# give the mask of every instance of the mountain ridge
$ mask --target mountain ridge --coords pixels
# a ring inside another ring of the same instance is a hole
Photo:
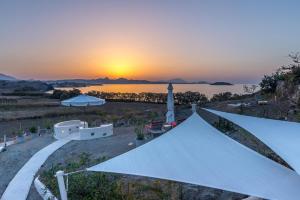
[[[12,76],[1,73],[0,74],[0,80],[9,81],[17,81],[17,78],[16,78]]]
[[[73,84],[74,85],[78,86],[80,83],[83,86],[91,85],[112,84],[164,84],[168,83],[179,84],[208,84],[208,82],[204,81],[187,81],[183,79],[179,78],[178,78],[167,80],[152,81],[146,80],[140,79],[142,80],[136,79],[129,79],[121,77],[120,78],[112,79],[111,79],[107,77],[103,77],[105,78],[87,79],[69,79],[55,80],[51,80],[45,81],[46,83],[61,87],[68,87]]]

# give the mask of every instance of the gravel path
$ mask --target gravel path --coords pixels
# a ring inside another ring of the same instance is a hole
[[[1,198],[3,200],[9,200],[16,199],[21,200],[26,199],[28,194],[35,175],[40,168],[43,164],[48,158],[48,157],[58,149],[67,143],[70,142],[70,139],[62,139],[54,142],[43,148],[31,157],[25,164],[17,173],[11,181],[4,192]]]
[[[41,149],[54,141],[54,139],[49,135],[43,135],[45,136],[36,137],[26,142],[14,145],[9,146],[5,152],[0,153],[0,161],[1,165],[0,170],[0,178],[1,176],[0,185],[0,196],[3,196],[2,195],[10,181],[12,180],[15,175],[28,160],[37,152]]]
[[[134,145],[129,146],[128,144],[135,141],[135,135],[133,127],[121,127],[119,128],[114,128],[114,135],[110,137],[91,140],[83,141],[72,141],[65,145],[59,149],[53,154],[52,154],[41,168],[40,171],[50,169],[52,166],[60,163],[63,164],[73,161],[79,158],[80,154],[84,152],[90,154],[92,158],[98,158],[104,156],[107,158],[110,158],[118,155],[130,150],[136,146]],[[29,194],[27,198],[29,200],[39,200],[41,199],[39,195],[35,190],[34,186],[32,184]]]

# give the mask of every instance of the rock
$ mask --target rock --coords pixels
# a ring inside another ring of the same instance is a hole
[[[283,81],[278,81],[277,84],[276,90],[275,92],[278,98],[280,98],[284,97],[284,96],[286,92],[285,82]]]
[[[289,104],[292,105],[296,106],[299,104],[300,94],[300,85],[294,85],[293,83],[289,83],[284,81],[278,81],[275,93],[278,100],[283,99],[287,99],[289,100]]]
[[[287,112],[289,113],[287,114],[292,115],[296,113],[296,111],[292,109]]]
[[[291,102],[292,100],[295,104],[299,104],[300,94],[300,85],[296,85],[293,93],[291,96]]]

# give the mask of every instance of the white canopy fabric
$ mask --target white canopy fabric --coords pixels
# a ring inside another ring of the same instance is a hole
[[[300,123],[291,122],[276,120],[254,117],[247,116],[229,113],[208,109],[204,109],[222,117],[229,120],[248,131],[268,146],[284,160],[297,172],[300,174]]]
[[[293,171],[263,156],[233,140],[220,132],[202,119],[198,114],[195,113],[181,124],[163,135],[135,149],[92,167],[86,170],[93,171],[110,172],[151,177],[206,186],[225,190],[249,195],[269,199],[275,199],[286,200],[299,199],[300,193],[300,176]]]
[[[105,101],[106,100],[95,97],[82,94],[84,95],[81,95],[74,97],[73,98],[62,101],[61,104],[65,106],[96,106],[105,104]]]

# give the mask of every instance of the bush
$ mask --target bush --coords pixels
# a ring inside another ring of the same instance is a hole
[[[123,199],[123,197],[117,178],[113,176],[108,176],[104,174],[100,173],[90,172],[82,172],[73,174],[68,177],[68,199],[73,200],[79,200],[77,199],[86,200],[98,199],[101,200],[116,200]],[[84,153],[80,155],[80,162],[73,162],[69,163],[64,167],[60,165],[51,166],[50,170],[42,172],[41,176],[41,180],[50,190],[57,197],[59,197],[59,191],[56,178],[54,177],[55,173],[59,170],[63,170],[66,172],[70,172],[75,171],[81,168],[96,162],[100,162],[100,159],[90,160],[90,155]]]
[[[214,94],[212,98],[211,99],[212,102],[221,101],[226,101],[231,99],[232,97],[232,93],[230,92],[223,92],[225,93]]]
[[[219,130],[226,133],[226,132],[230,132],[235,131],[233,124],[233,123],[223,118],[219,117],[219,120],[218,121],[214,123],[214,126]]]
[[[166,103],[167,101],[167,94],[165,93],[149,93],[151,92],[145,93],[123,93],[107,92],[91,91],[86,94],[92,96],[94,96],[105,99],[111,101],[135,102],[159,103]],[[193,92],[189,91],[184,93],[178,92],[180,93],[174,93],[174,103],[177,104],[190,104],[192,103],[203,104],[208,102],[208,98],[205,95],[198,92]]]
[[[297,54],[290,54],[289,56],[293,63],[287,66],[283,66],[276,71],[278,72],[271,74],[273,75],[265,75],[260,84],[260,85],[262,92],[267,93],[275,93],[278,81],[282,80],[291,85],[295,85],[300,84],[300,53],[295,53]]]
[[[136,139],[139,140],[144,140],[145,138],[143,131],[143,126],[139,126],[141,127],[136,127],[135,129],[136,137],[137,135]]]
[[[79,89],[75,89],[75,88],[73,89],[68,91],[66,90],[54,90],[52,96],[52,98],[57,99],[63,100],[71,98],[77,96],[81,94],[81,91]]]
[[[275,73],[270,76],[266,75],[264,77],[260,83],[261,84],[259,84],[263,93],[274,93],[276,90],[277,84],[280,79],[278,73]]]
[[[29,131],[32,133],[37,133],[37,128],[33,126],[34,127],[30,127]]]

